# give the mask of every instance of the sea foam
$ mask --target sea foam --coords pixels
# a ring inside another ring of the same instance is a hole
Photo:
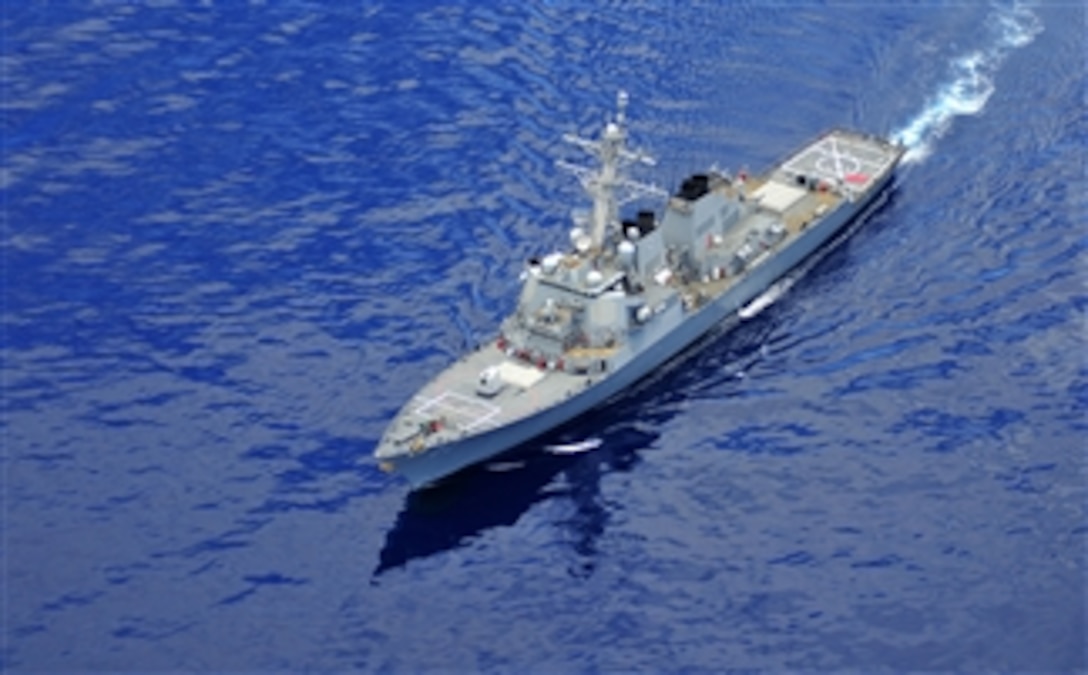
[[[955,117],[975,115],[982,111],[995,90],[995,76],[1001,65],[1012,51],[1030,44],[1043,29],[1043,23],[1028,5],[1016,3],[1009,6],[995,7],[985,20],[989,39],[986,46],[960,55],[950,61],[948,75],[922,110],[904,126],[891,134],[891,138],[908,147],[904,162],[920,162],[930,155],[936,142],[948,129]]]

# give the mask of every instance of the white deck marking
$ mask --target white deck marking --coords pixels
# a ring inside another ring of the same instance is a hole
[[[865,140],[830,134],[802,152],[784,165],[782,170],[789,175],[802,175],[836,184],[840,179],[849,184],[850,188],[862,191],[868,188],[873,179],[883,174],[895,155]]]
[[[446,390],[434,398],[423,399],[421,404],[415,409],[415,414],[422,417],[436,415],[445,418],[448,422],[457,426],[460,430],[468,431],[486,424],[501,413],[501,407],[476,399],[471,398],[457,392]]]

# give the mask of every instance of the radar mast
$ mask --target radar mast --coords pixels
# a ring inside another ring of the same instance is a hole
[[[606,122],[598,140],[591,140],[570,134],[563,135],[563,139],[596,156],[600,163],[600,168],[596,170],[562,161],[557,162],[558,166],[573,173],[580,181],[594,203],[590,219],[592,248],[599,252],[603,247],[610,227],[619,227],[618,212],[619,206],[635,199],[652,196],[663,197],[668,195],[665,191],[653,185],[633,181],[625,177],[623,169],[635,162],[654,167],[654,160],[643,152],[629,150],[626,146],[626,109],[629,99],[627,93],[622,90],[617,93],[617,111],[613,119]]]

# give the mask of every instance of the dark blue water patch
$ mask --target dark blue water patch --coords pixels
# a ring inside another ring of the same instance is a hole
[[[153,621],[136,618],[130,618],[120,627],[111,632],[112,637],[120,639],[130,639],[159,641],[189,630],[195,626],[196,622],[178,625],[171,622]]]
[[[890,430],[897,434],[909,434],[916,432],[938,441],[928,449],[938,452],[952,452],[964,445],[988,439],[998,439],[1006,427],[1023,422],[1026,418],[1025,414],[1016,410],[1006,409],[991,410],[985,417],[973,418],[931,408],[914,410]]]
[[[262,586],[302,586],[308,582],[304,579],[294,579],[275,572],[263,575],[248,575],[243,577],[243,581],[250,585],[247,589],[224,599],[217,603],[219,605],[230,605],[238,603],[259,591]]]
[[[785,556],[768,561],[770,565],[777,565],[781,564],[795,566],[803,566],[810,565],[815,559],[813,555],[806,551],[796,551]]]
[[[41,609],[48,612],[61,611],[69,608],[85,606],[90,604],[102,594],[99,592],[93,592],[81,595],[75,594],[68,594],[63,597],[53,601],[43,604]]]
[[[960,357],[981,356],[988,356],[993,354],[993,350],[983,341],[975,340],[960,340],[955,345],[945,348],[946,352],[952,355]]]
[[[836,392],[841,396],[862,393],[875,388],[908,390],[921,386],[928,380],[946,380],[952,378],[958,372],[962,371],[962,367],[954,360],[942,360],[935,363],[918,365],[906,368],[898,368],[878,373],[874,373],[858,377]]]
[[[1044,492],[1050,487],[1046,477],[1048,472],[1052,471],[1058,466],[1054,463],[1045,463],[1037,465],[1018,468],[1008,472],[1000,472],[994,477],[1006,485],[1007,489],[1030,493]]]
[[[873,559],[858,561],[851,563],[851,567],[858,569],[881,569],[896,566],[903,561],[897,556],[893,554]]]

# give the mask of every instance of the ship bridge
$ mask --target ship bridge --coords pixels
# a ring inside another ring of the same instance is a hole
[[[595,299],[607,291],[614,290],[622,283],[625,273],[617,270],[606,272],[602,272],[591,268],[582,270],[576,267],[563,274],[557,273],[548,274],[543,272],[538,278],[540,284],[552,290],[569,293],[587,299]]]

